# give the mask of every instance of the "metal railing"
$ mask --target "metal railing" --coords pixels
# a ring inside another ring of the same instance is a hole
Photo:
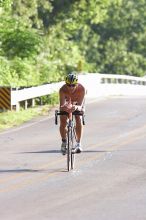
[[[95,96],[95,97],[107,95],[123,95],[127,94],[133,95],[137,94],[142,95],[146,95],[146,78],[142,77],[136,77],[124,75],[102,74],[95,73],[92,73],[88,74],[83,74],[79,75],[79,82],[83,83],[87,89],[87,96]],[[16,111],[19,111],[21,102],[24,102],[24,108],[26,109],[28,106],[28,102],[30,103],[31,101],[31,106],[35,106],[35,100],[36,98],[48,95],[54,92],[57,92],[64,82],[60,82],[56,83],[48,84],[27,88],[18,88],[4,87],[0,87],[0,111],[16,109]]]

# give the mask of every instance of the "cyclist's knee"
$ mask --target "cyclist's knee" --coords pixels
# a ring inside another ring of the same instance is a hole
[[[66,124],[60,124],[60,129],[62,130],[66,129]]]
[[[63,129],[66,127],[67,121],[66,119],[60,119],[60,128]]]
[[[81,117],[80,116],[76,116],[76,124],[81,124]]]

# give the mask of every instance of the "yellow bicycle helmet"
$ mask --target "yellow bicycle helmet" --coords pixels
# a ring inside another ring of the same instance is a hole
[[[71,85],[76,85],[78,82],[78,77],[76,73],[70,73],[66,76],[65,80],[66,84]]]

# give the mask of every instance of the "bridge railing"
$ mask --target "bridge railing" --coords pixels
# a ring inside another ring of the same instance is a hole
[[[104,96],[111,95],[146,95],[146,78],[142,77],[136,77],[124,75],[103,74],[93,73],[87,74],[89,73],[85,74],[80,74],[79,77],[79,82],[80,82],[86,87],[87,91],[87,96],[92,97]],[[48,95],[54,92],[57,92],[64,82],[60,82],[56,83],[48,84],[27,88],[23,88],[0,87],[0,111],[16,109],[18,112],[20,108],[20,103],[23,102],[25,103],[24,108],[25,106],[25,110],[28,106],[28,102],[32,101],[31,102],[31,106],[35,106],[35,100],[36,98]]]
[[[97,74],[91,73],[89,74],[80,76],[80,82],[84,84],[87,89],[87,96],[89,97],[93,97],[117,95],[128,95],[141,96],[145,95],[146,97],[146,78],[144,77],[136,77],[124,75],[104,74]]]

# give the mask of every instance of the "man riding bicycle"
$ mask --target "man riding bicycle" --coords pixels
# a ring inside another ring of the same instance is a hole
[[[71,73],[67,75],[65,79],[65,84],[61,87],[59,91],[60,107],[60,111],[64,111],[70,113],[76,111],[84,111],[85,90],[85,88],[82,84],[78,83],[78,77],[76,73]],[[66,147],[67,143],[66,136],[67,131],[66,127],[67,121],[67,116],[65,115],[60,115],[60,134],[62,139],[61,150],[62,154],[65,155],[66,153]],[[81,144],[81,140],[83,129],[81,118],[79,115],[77,115],[75,116],[76,124],[76,131],[77,141],[75,145],[75,153],[80,153],[82,150]]]

